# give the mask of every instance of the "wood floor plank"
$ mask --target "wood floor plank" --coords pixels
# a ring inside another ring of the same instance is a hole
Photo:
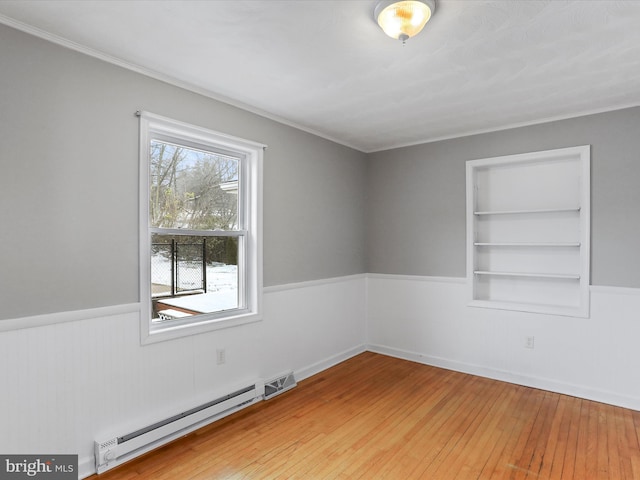
[[[509,401],[513,395],[513,390],[504,388],[504,384],[492,382],[495,397],[490,399],[483,416],[478,418],[478,424],[476,430],[470,437],[464,449],[458,450],[455,462],[450,460],[445,463],[446,471],[458,478],[479,478],[484,464],[483,459],[487,457],[487,452],[491,452],[493,447],[502,434],[501,425],[505,402]]]
[[[625,424],[628,417],[624,411],[620,411],[616,416],[616,422],[615,426],[617,434],[617,444],[616,448],[620,451],[620,457],[622,476],[623,479],[634,479],[633,465],[631,460],[630,447],[633,441],[633,438],[629,438],[629,432],[627,429]]]
[[[584,478],[594,479],[598,478],[598,463],[599,439],[599,435],[602,434],[598,432],[599,414],[599,404],[589,403],[588,436],[588,442],[586,458],[586,470],[587,476]]]
[[[628,450],[628,454],[632,468],[632,473],[631,478],[635,479],[640,478],[640,456],[633,455],[635,451],[640,451],[640,441],[637,430],[635,428],[635,419],[638,415],[638,412],[634,412],[630,410],[624,409],[623,414],[624,418],[623,423],[627,433],[626,437],[625,437],[628,442],[627,446]]]
[[[367,480],[382,478],[392,480],[517,480],[522,479],[553,480],[640,479],[640,412],[446,370],[367,352],[352,358],[300,383],[298,387],[268,401],[261,402],[92,479],[97,480],[250,480],[303,479]]]
[[[544,397],[545,392],[533,389],[525,389],[522,401],[515,410],[511,412],[511,418],[508,420],[515,423],[515,427],[512,432],[512,436],[509,440],[508,448],[495,466],[495,470],[491,478],[504,479],[525,478],[528,471],[528,462],[525,468],[520,460],[532,434]]]
[[[559,479],[565,478],[574,479],[576,460],[578,453],[578,440],[582,399],[571,397],[569,403],[569,407],[566,414],[568,418],[569,427],[564,456],[563,470],[560,473]]]
[[[587,473],[586,472],[586,458],[588,454],[588,448],[589,434],[588,429],[589,413],[589,402],[581,399],[580,404],[580,410],[577,421],[578,423],[578,433],[574,464],[574,471],[573,478],[577,479],[586,478]]]
[[[549,392],[545,392],[534,422],[521,457],[515,464],[516,470],[521,473],[520,477],[528,479],[537,478],[541,469],[546,444],[550,431],[554,416],[559,412],[557,410],[560,397]]]
[[[438,457],[438,464],[437,468],[430,468],[436,465],[432,464],[425,472],[426,476],[430,476],[436,478],[446,475],[456,474],[464,466],[466,461],[471,461],[473,458],[473,452],[478,453],[479,448],[475,445],[475,437],[478,430],[484,421],[499,397],[500,391],[497,384],[493,382],[488,382],[484,379],[483,389],[478,391],[476,395],[484,400],[481,402],[477,402],[477,409],[471,412],[468,417],[468,421],[461,425],[457,433],[457,437],[447,453]]]
[[[561,472],[563,466],[563,462],[559,457],[564,454],[562,439],[562,435],[566,426],[562,423],[567,420],[564,414],[566,406],[566,402],[559,398],[558,405],[549,430],[539,470],[528,474],[528,478],[534,478],[538,477],[545,478],[557,478],[558,472],[558,468]],[[553,477],[554,473],[556,477]]]
[[[606,406],[606,414],[607,444],[608,448],[607,452],[608,464],[608,473],[609,477],[624,479],[621,468],[622,463],[621,460],[618,439],[619,434],[616,423],[616,417],[618,414],[618,409],[612,406]]]
[[[482,469],[478,478],[484,480],[492,478],[507,478],[507,472],[510,472],[508,465],[513,451],[517,445],[518,434],[521,430],[525,419],[520,415],[514,415],[513,412],[519,412],[525,410],[528,398],[535,390],[509,385],[506,389],[511,392],[512,396],[510,400],[504,407],[499,415],[500,427],[499,426],[500,434],[491,450],[486,457],[482,466]]]
[[[609,476],[609,458],[608,454],[609,450],[608,445],[609,441],[607,423],[605,405],[598,405],[597,408],[598,413],[597,436],[598,445],[597,454],[597,479],[612,478],[618,478]]]

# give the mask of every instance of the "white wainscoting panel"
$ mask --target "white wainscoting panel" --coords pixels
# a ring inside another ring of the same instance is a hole
[[[468,307],[466,303],[466,280],[457,278],[374,275],[353,276],[265,288],[264,321],[141,347],[139,339],[138,312],[128,306],[119,313],[108,311],[108,317],[80,319],[71,311],[72,321],[64,321],[63,313],[30,328],[0,331],[0,426],[0,451],[7,453],[78,453],[81,478],[93,473],[93,441],[106,435],[124,433],[226,392],[230,387],[259,378],[268,378],[293,370],[298,381],[323,370],[366,349],[437,366],[564,393],[640,410],[640,349],[636,348],[640,333],[640,289],[591,287],[591,317],[586,319]],[[226,364],[216,364],[216,349],[226,350]],[[535,337],[534,349],[524,348],[527,336]]]
[[[467,303],[465,278],[443,281],[439,278],[384,275],[368,275],[368,345],[369,350],[437,366],[640,410],[640,347],[640,289],[605,287],[591,287],[591,318],[581,318],[470,307]],[[534,336],[534,349],[526,348],[526,339]]]
[[[140,345],[138,311],[101,317],[77,318],[77,313],[69,312],[74,321],[65,321],[64,314],[55,314],[53,319],[39,318],[40,325],[0,332],[0,426],[0,451],[4,453],[60,453],[79,454],[81,478],[94,473],[93,440],[126,433],[228,392],[232,387],[257,378],[271,378],[283,372],[294,371],[298,380],[365,350],[365,275],[343,278],[289,285],[264,290],[264,319],[260,322],[144,346]],[[225,348],[226,362],[220,366],[216,362],[216,351]]]

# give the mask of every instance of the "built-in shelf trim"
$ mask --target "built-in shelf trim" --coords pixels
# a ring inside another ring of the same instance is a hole
[[[512,210],[481,211],[474,211],[474,215],[482,216],[485,215],[506,215],[533,214],[556,213],[575,212],[579,212],[581,209],[581,207],[570,207],[566,208],[560,208],[538,209]]]
[[[470,301],[469,306],[475,307],[515,311],[541,313],[573,317],[578,316],[584,316],[583,308],[579,306],[563,305],[538,303],[540,304],[517,302],[495,300],[477,300]]]
[[[578,242],[475,242],[474,245],[477,246],[484,246],[511,247],[580,247],[582,243]]]
[[[521,277],[540,278],[579,280],[581,277],[577,274],[566,274],[544,273],[518,272],[508,272],[486,271],[474,271],[474,274],[478,275],[499,276]]]

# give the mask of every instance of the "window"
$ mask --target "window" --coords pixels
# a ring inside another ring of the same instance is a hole
[[[140,226],[141,336],[143,344],[242,324],[260,319],[262,284],[261,254],[261,185],[263,145],[229,136],[148,113],[140,113]]]

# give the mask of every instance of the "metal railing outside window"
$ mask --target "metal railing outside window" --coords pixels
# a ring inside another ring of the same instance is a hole
[[[207,265],[206,238],[203,238],[201,243],[181,243],[173,239],[168,243],[152,243],[151,257],[153,297],[172,297],[182,294],[198,292],[206,293],[207,289],[206,267]]]

